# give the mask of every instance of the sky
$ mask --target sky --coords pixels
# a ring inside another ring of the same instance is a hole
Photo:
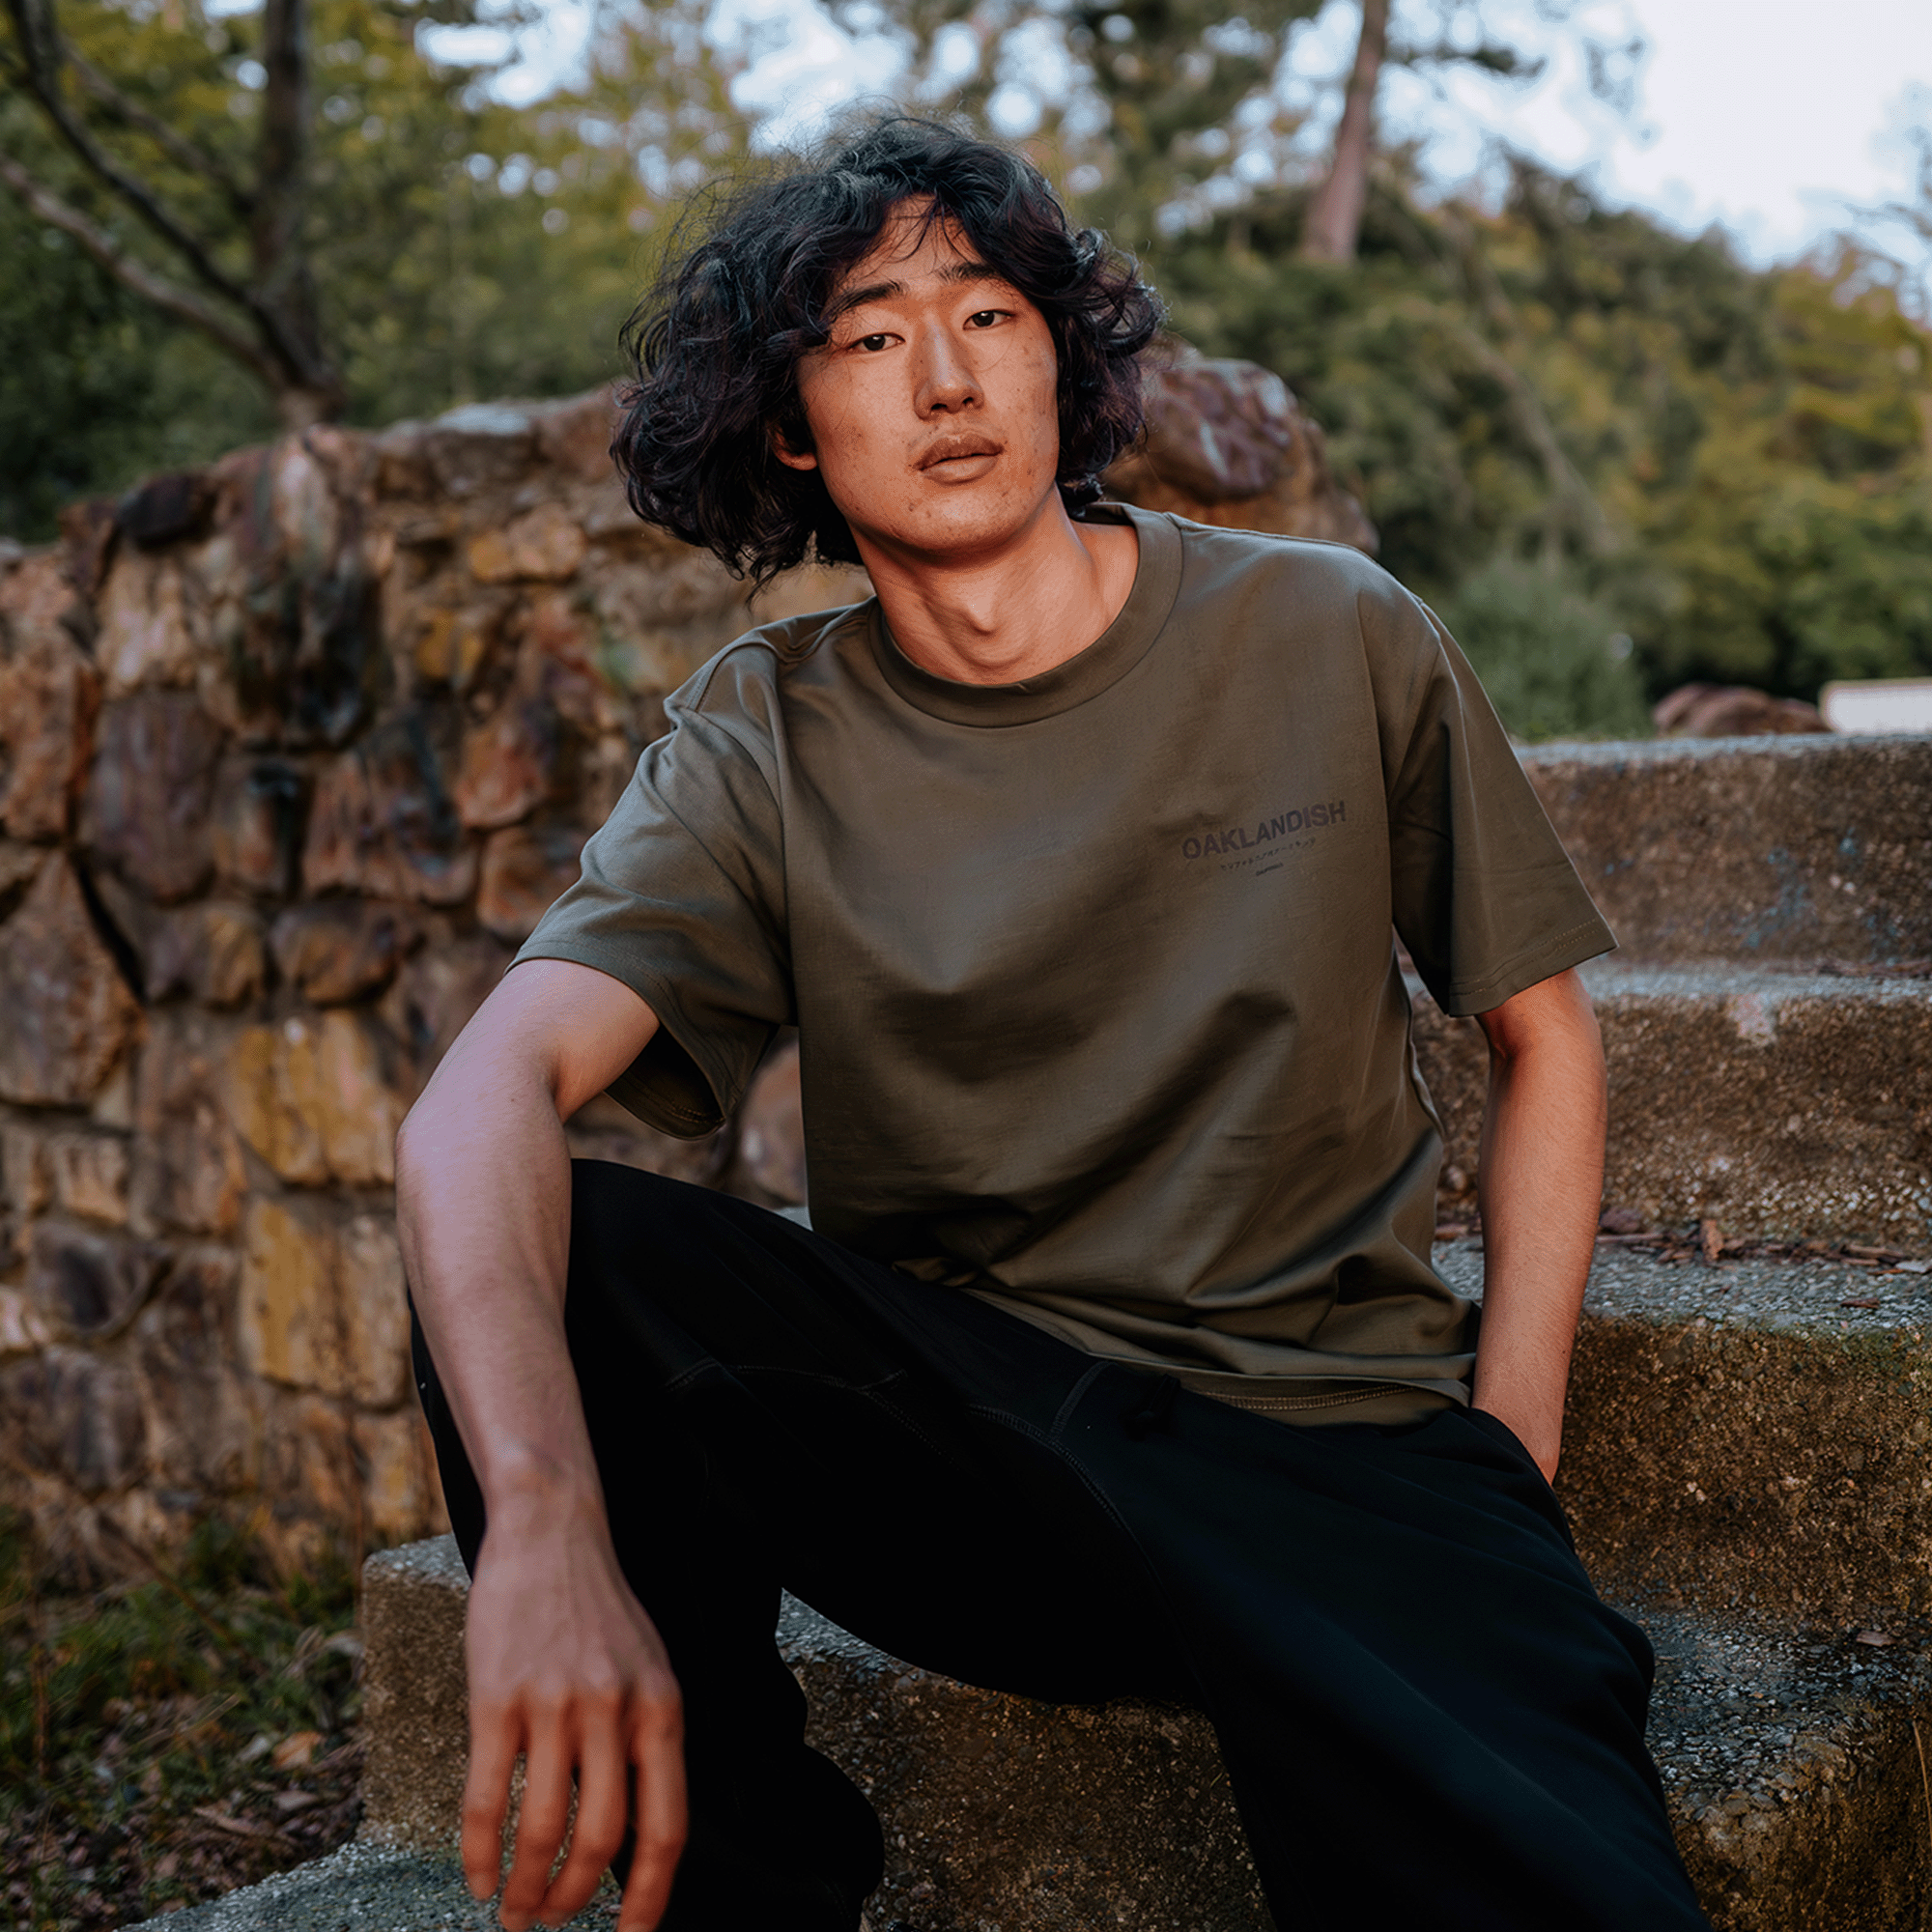
[[[1389,69],[1378,105],[1383,134],[1421,139],[1426,172],[1447,186],[1479,174],[1504,141],[1566,170],[1586,171],[1612,204],[1642,206],[1690,233],[1721,222],[1749,260],[1763,264],[1803,254],[1872,206],[1907,196],[1916,167],[1908,128],[1932,128],[1932,0],[1568,0],[1566,24],[1549,22],[1550,0],[1484,0],[1483,15],[1510,43],[1545,58],[1545,73],[1531,85],[1501,85],[1464,67],[1424,74]],[[766,117],[770,136],[809,136],[815,123],[854,98],[887,92],[901,77],[901,57],[889,38],[836,26],[817,0],[713,0],[711,37],[748,62],[734,91],[741,107]],[[1319,16],[1295,30],[1278,85],[1284,100],[1309,114],[1301,138],[1312,155],[1323,151],[1360,20],[1357,0],[1330,0]],[[587,15],[580,0],[550,0],[505,90],[522,99],[541,93],[580,53]],[[1593,98],[1585,82],[1583,43],[1642,50],[1619,63],[1630,99],[1621,114]],[[1395,0],[1395,33],[1434,41],[1438,0]],[[1027,132],[1025,97],[1011,89],[1011,134]],[[1050,58],[1027,71],[1052,80]]]

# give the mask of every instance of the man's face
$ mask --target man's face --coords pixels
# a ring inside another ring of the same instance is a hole
[[[781,460],[796,468],[819,468],[831,497],[862,543],[903,554],[961,560],[993,551],[1021,534],[1056,497],[1058,360],[1046,322],[1028,299],[972,254],[962,236],[942,221],[920,232],[916,213],[896,213],[870,253],[846,274],[834,300],[829,343],[800,358],[796,381],[815,447],[809,453],[778,448]]]

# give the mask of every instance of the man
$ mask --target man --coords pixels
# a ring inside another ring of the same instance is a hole
[[[1049,1699],[1185,1698],[1214,1719],[1262,1882],[1281,1927],[1699,1927],[1642,1740],[1649,1647],[1590,1590],[1552,1495],[1568,1355],[1595,1228],[1605,1112],[1601,1047],[1575,964],[1611,946],[1463,660],[1428,612],[1359,554],[1095,504],[1097,473],[1138,428],[1136,358],[1159,321],[1153,299],[1015,156],[898,120],[724,209],[649,304],[616,452],[639,513],[763,576],[816,552],[864,561],[877,600],[753,632],[698,671],[559,902],[438,1071],[400,1138],[399,1188],[423,1393],[472,1585],[465,1861],[479,1896],[496,1888],[512,1758],[527,1762],[504,1925],[566,1917],[614,1858],[626,1869],[625,1932],[850,1932],[882,1870],[878,1825],[853,1786],[803,1743],[804,1703],[771,1638],[781,1584],[884,1649],[964,1679]],[[672,1133],[712,1129],[782,1023],[800,1028],[812,1228],[654,1176],[567,1159],[560,1122],[603,1089]],[[1493,1055],[1482,1177],[1487,1275],[1482,1332],[1429,1266],[1440,1136],[1414,1067],[1392,926],[1447,1010],[1479,1015]]]

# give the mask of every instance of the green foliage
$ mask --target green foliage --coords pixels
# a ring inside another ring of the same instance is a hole
[[[315,147],[303,234],[322,293],[324,330],[348,378],[351,421],[372,425],[494,396],[565,394],[619,374],[616,332],[644,280],[671,207],[746,149],[747,133],[698,39],[695,14],[681,4],[609,17],[592,69],[581,84],[524,109],[493,98],[489,67],[440,65],[425,18],[461,26],[475,15],[471,0],[419,7],[407,0],[314,0],[310,37]],[[58,505],[272,433],[275,413],[256,383],[191,329],[148,308],[0,190],[0,531],[31,539],[49,536]],[[257,99],[251,88],[260,14],[209,14],[198,0],[150,10],[107,0],[63,0],[60,21],[84,56],[239,181],[249,174]],[[184,281],[181,266],[60,146],[17,90],[0,82],[0,146],[156,270]],[[230,273],[244,271],[243,231],[217,182],[170,156],[140,131],[100,124],[112,151],[202,236]]]
[[[1306,194],[1287,161],[1293,125],[1267,90],[1289,33],[1316,0],[1268,0],[1233,20],[1207,0],[1085,0],[1054,14],[976,11],[967,0],[890,0],[884,14],[924,74],[942,33],[974,37],[982,58],[941,109],[982,118],[1001,84],[1031,78],[1028,34],[1055,38],[1072,80],[1045,106],[1034,152],[1069,187],[1076,212],[1141,254],[1183,335],[1210,353],[1251,357],[1284,374],[1327,430],[1333,465],[1371,508],[1392,572],[1446,610],[1542,594],[1508,559],[1533,558],[1607,631],[1634,638],[1635,670],[1651,696],[1694,676],[1810,696],[1826,677],[1932,671],[1932,339],[1902,303],[1885,260],[1859,247],[1761,273],[1740,263],[1720,234],[1681,237],[1640,213],[1606,210],[1580,185],[1518,162],[1500,206],[1431,198],[1403,153],[1378,160],[1354,265],[1310,265],[1296,256]],[[751,140],[700,34],[701,0],[601,13],[597,57],[583,82],[525,108],[494,98],[490,68],[438,65],[425,20],[473,20],[476,0],[314,0],[315,181],[306,232],[356,422],[372,424],[488,397],[570,392],[616,373],[615,332],[688,191],[743,160]],[[271,416],[250,382],[180,326],[158,321],[0,197],[0,529],[43,537],[57,504],[266,434]],[[255,16],[99,0],[61,0],[63,19],[88,57],[226,165],[243,170],[253,142]],[[0,88],[0,140],[132,243],[141,234],[60,155],[18,97]],[[219,225],[219,189],[124,128],[117,147],[199,224]],[[1626,672],[1597,690],[1605,712],[1556,728],[1630,728]],[[1444,48],[1397,50],[1391,58],[1514,60],[1444,30]]]
[[[179,1565],[148,1581],[83,1595],[63,1592],[20,1519],[0,1513],[0,1923],[27,1932],[71,1932],[125,1924],[317,1855],[354,1831],[361,1747],[354,1733],[359,1700],[352,1575],[339,1563],[311,1577],[276,1577],[244,1529],[214,1518],[198,1526]]]
[[[1212,353],[1250,356],[1287,374],[1328,432],[1330,456],[1382,529],[1382,561],[1430,601],[1451,605],[1463,579],[1491,559],[1536,553],[1560,562],[1635,641],[1635,662],[1651,694],[1697,676],[1810,696],[1825,678],[1932,671],[1932,337],[1904,311],[1882,260],[1849,247],[1829,259],[1760,272],[1740,264],[1721,236],[1677,237],[1640,213],[1605,211],[1580,187],[1520,164],[1502,209],[1424,203],[1397,159],[1381,170],[1364,226],[1361,261],[1346,270],[1297,260],[1302,197],[1284,190],[1165,247],[1151,264],[1171,299],[1177,329]]]
[[[1643,688],[1632,659],[1632,639],[1618,628],[1617,614],[1605,602],[1581,590],[1571,573],[1542,563],[1498,556],[1464,578],[1441,614],[1469,658],[1500,718],[1513,734],[1524,740],[1648,735],[1649,718]]]

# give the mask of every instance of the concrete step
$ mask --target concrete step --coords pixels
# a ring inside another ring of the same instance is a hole
[[[1189,1710],[1129,1702],[1095,1708],[1053,1707],[973,1690],[887,1657],[788,1599],[781,1624],[781,1644],[813,1702],[812,1741],[858,1778],[880,1812],[890,1844],[887,1882],[868,1907],[873,1923],[924,1932],[1095,1932],[1108,1927],[1268,1932],[1210,1730]],[[1719,1932],[1917,1932],[1927,1877],[1927,1809],[1914,1721],[1930,1716],[1924,1626],[1879,1649],[1842,1633],[1802,1639],[1747,1619],[1653,1611],[1646,1616],[1661,1654],[1652,1733],[1685,1856]],[[372,1760],[386,1755],[386,1782],[372,1785],[365,1843],[170,1922],[187,1932],[470,1930],[491,1921],[466,1895],[451,1853],[457,1816],[405,1795],[451,1790],[465,1750],[462,1713],[445,1692],[461,1681],[458,1658],[441,1650],[465,1591],[447,1540],[370,1560],[370,1680],[386,1693],[372,1709]],[[608,1924],[608,1905],[593,1904],[578,1924]]]
[[[1622,940],[1627,956],[1645,960],[1881,964],[1932,961],[1932,739],[1800,736],[1546,746],[1523,752],[1522,763],[1579,869]]]
[[[1840,1258],[1671,1263],[1661,1255],[1600,1240],[1577,1339],[1558,1484],[1588,1568],[1605,1592],[1627,1599],[1782,1617],[1815,1627],[1932,1614],[1932,1274],[1859,1265]],[[1482,1288],[1481,1243],[1466,1240],[1438,1246],[1435,1264],[1452,1285],[1473,1295]]]
[[[1912,1255],[1932,1255],[1932,979],[1864,980],[1712,968],[1659,968],[1605,963],[1583,969],[1602,1025],[1612,1091],[1605,1203],[1634,1210],[1649,1225],[1690,1225],[1713,1217],[1726,1235],[1788,1240],[1808,1237],[1890,1246]],[[1423,995],[1416,1005],[1415,1033],[1422,1069],[1443,1119],[1450,1165],[1474,1179],[1487,1076],[1487,1047],[1475,1021],[1448,1019]]]

